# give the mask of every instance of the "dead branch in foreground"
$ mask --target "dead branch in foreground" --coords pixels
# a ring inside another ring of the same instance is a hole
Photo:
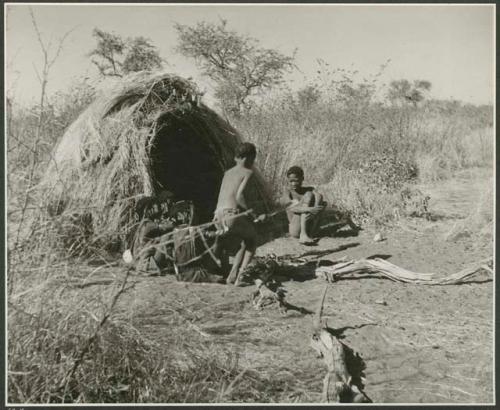
[[[458,272],[442,278],[436,278],[436,273],[419,273],[408,270],[395,265],[383,259],[377,258],[372,259],[364,259],[356,261],[353,260],[331,266],[319,266],[315,271],[316,276],[323,278],[329,282],[335,282],[341,275],[356,274],[367,274],[378,273],[394,281],[408,283],[430,285],[448,285],[464,283],[478,273],[483,271],[493,276],[493,262],[491,258],[475,263],[468,267]]]
[[[313,324],[313,333],[310,344],[312,347],[324,361],[327,367],[327,373],[324,379],[323,392],[323,401],[336,403],[343,402],[359,403],[367,401],[366,397],[352,381],[352,377],[347,369],[344,346],[340,341],[329,332],[326,322],[324,324],[321,317],[328,286],[326,284]]]

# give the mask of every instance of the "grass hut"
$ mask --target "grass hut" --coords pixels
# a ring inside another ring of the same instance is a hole
[[[144,72],[127,77],[118,83],[101,91],[93,102],[66,131],[54,149],[49,165],[41,184],[44,200],[53,215],[91,215],[93,238],[123,241],[134,222],[134,207],[138,198],[167,189],[175,194],[177,198],[192,200],[199,212],[199,222],[206,222],[212,218],[222,177],[225,170],[233,165],[235,147],[241,141],[236,131],[213,111],[200,102],[201,94],[192,82],[171,74]],[[271,204],[271,196],[262,177],[257,171],[253,185],[249,187],[248,204],[260,211],[268,211]]]

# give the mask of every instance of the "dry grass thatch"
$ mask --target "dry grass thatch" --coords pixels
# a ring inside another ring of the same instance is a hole
[[[133,210],[137,197],[154,194],[163,189],[171,190],[180,198],[193,200],[202,209],[201,222],[209,218],[215,204],[219,186],[224,170],[231,166],[236,145],[241,141],[234,129],[214,112],[200,102],[201,94],[194,83],[172,74],[146,72],[129,76],[119,83],[102,90],[95,100],[66,131],[56,146],[45,175],[40,185],[41,202],[53,215],[91,213],[94,238],[120,237],[126,233],[133,222]],[[268,210],[271,197],[262,178],[259,173],[250,191],[248,199],[252,207]]]

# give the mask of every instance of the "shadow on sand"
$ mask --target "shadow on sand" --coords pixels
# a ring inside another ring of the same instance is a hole
[[[359,234],[360,228],[340,229],[345,225],[334,224],[326,225],[319,228],[317,235],[319,237],[345,238],[348,237],[357,237]]]
[[[308,251],[304,253],[296,257],[298,258],[302,258],[311,256],[315,256],[317,260],[317,258],[345,250],[350,248],[355,247],[360,245],[360,242],[353,242],[345,244],[344,244],[334,248],[329,249],[315,250]]]

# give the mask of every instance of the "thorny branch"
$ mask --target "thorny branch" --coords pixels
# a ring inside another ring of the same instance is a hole
[[[14,242],[13,249],[15,251],[19,244],[20,235],[24,223],[29,200],[29,193],[34,184],[34,178],[38,157],[38,153],[37,148],[40,143],[42,129],[44,122],[44,112],[46,97],[46,92],[50,70],[58,58],[62,50],[64,42],[74,29],[67,31],[59,41],[57,48],[52,58],[49,56],[51,41],[47,46],[43,40],[32,8],[30,6],[29,10],[34,29],[43,54],[43,68],[41,74],[35,69],[36,74],[41,82],[40,104],[40,111],[38,118],[33,144],[31,150],[33,154],[31,160],[27,176],[28,184],[23,203],[22,210]],[[9,295],[13,290],[14,278],[11,276],[9,278],[8,289]],[[11,267],[11,254],[9,251],[8,256],[8,266]]]

